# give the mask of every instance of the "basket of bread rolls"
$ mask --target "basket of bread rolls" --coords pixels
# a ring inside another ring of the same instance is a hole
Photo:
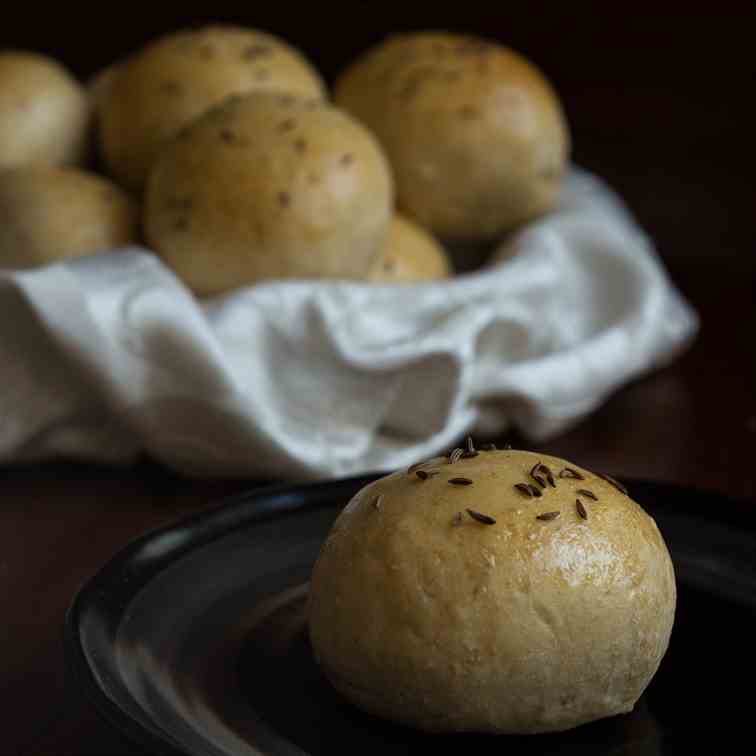
[[[61,405],[39,404],[0,433],[0,457],[30,453],[24,433],[28,413],[39,430],[63,428],[59,418],[81,418],[92,404],[114,423],[108,459],[145,451],[183,472],[321,477],[391,469],[439,451],[467,431],[502,433],[514,427],[528,438],[544,439],[584,417],[623,382],[674,356],[696,330],[695,316],[669,283],[651,245],[608,187],[570,164],[570,132],[559,96],[537,64],[505,45],[472,34],[429,30],[393,34],[352,56],[327,83],[313,61],[284,38],[253,27],[217,24],[169,31],[111,61],[83,83],[50,56],[18,50],[0,51],[0,297],[9,288],[14,308],[24,304],[29,333],[45,329],[46,337],[6,382],[27,381],[5,411],[13,416],[36,393],[51,394],[36,360],[58,364],[72,390],[52,394]],[[62,450],[97,458],[107,446],[91,422],[69,435],[37,433],[42,457]],[[91,390],[80,396],[82,364]]]
[[[314,65],[282,38],[250,27],[214,25],[164,34],[98,72],[85,88],[59,62],[39,54],[11,51],[0,54],[0,207],[10,220],[0,239],[0,266],[29,267],[140,242],[150,249],[199,297],[219,295],[264,281],[292,278],[336,279],[397,284],[444,279],[481,262],[480,250],[555,206],[568,159],[570,133],[557,95],[539,68],[508,47],[466,34],[421,32],[393,35],[347,63],[330,91]]]

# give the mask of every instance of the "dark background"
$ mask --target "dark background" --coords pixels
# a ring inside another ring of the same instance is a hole
[[[753,4],[722,3],[723,11],[711,11],[712,4],[642,3],[627,4],[601,3],[532,3],[452,4],[445,9],[436,4],[359,2],[344,4],[272,3],[250,3],[245,10],[222,3],[142,6],[124,3],[66,4],[61,10],[14,7],[15,18],[3,20],[0,45],[33,49],[53,55],[84,79],[162,32],[214,22],[238,23],[274,32],[300,48],[314,61],[329,81],[354,56],[392,31],[433,28],[473,32],[501,41],[527,56],[544,71],[560,93],[573,133],[575,162],[603,176],[619,191],[657,243],[661,255],[674,269],[692,264],[724,264],[739,271],[754,271],[754,125],[749,116],[756,72],[752,46],[756,15]],[[681,244],[680,228],[696,226],[698,245]]]

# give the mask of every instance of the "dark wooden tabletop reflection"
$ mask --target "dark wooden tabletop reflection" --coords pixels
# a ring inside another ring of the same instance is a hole
[[[756,502],[756,236],[752,131],[746,128],[745,84],[754,79],[737,52],[747,20],[732,14],[727,23],[688,8],[692,32],[657,8],[652,19],[638,12],[627,20],[613,14],[586,28],[567,18],[531,22],[520,12],[511,28],[513,41],[543,65],[561,88],[573,130],[576,161],[606,178],[617,189],[654,240],[674,281],[700,314],[703,326],[694,345],[672,364],[621,389],[581,425],[537,447],[618,476],[653,479],[722,492]],[[77,587],[136,535],[201,509],[224,496],[256,485],[250,480],[189,481],[148,462],[126,470],[62,464],[0,470],[0,678],[4,692],[0,754],[36,754],[116,756],[137,753],[104,724],[63,680],[62,626],[65,611]],[[66,43],[56,27],[44,30],[30,19],[18,25],[16,38],[1,43],[41,48],[70,59],[82,76],[149,33],[134,20],[103,24],[90,43]],[[379,35],[373,11],[360,23],[353,10],[354,39],[343,43],[327,64],[335,70],[354,45]],[[318,49],[317,26],[306,37],[306,25],[294,23],[296,41],[313,51]],[[504,18],[482,24],[480,30],[508,41]],[[156,26],[173,27],[184,21],[165,18]],[[268,25],[285,34],[284,19]],[[384,28],[407,25],[384,20]],[[454,26],[445,19],[434,26]],[[108,29],[116,36],[108,46]]]

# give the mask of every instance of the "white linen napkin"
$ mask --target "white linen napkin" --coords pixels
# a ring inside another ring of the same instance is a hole
[[[612,191],[601,180],[576,169],[566,181],[558,210],[515,233],[497,252],[504,262],[448,281],[416,285],[381,285],[334,281],[275,281],[200,303],[148,249],[123,249],[30,271],[0,271],[0,462],[9,463],[68,456],[125,464],[144,452],[185,474],[312,479],[394,469],[445,450],[467,432],[503,432],[514,425],[531,440],[544,440],[584,418],[623,383],[674,358],[696,333],[698,317],[669,282],[650,242]]]

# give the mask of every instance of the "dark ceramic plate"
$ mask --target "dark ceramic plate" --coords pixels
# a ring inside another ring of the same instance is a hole
[[[412,754],[424,752],[482,754],[642,754],[697,753],[707,742],[719,753],[741,752],[740,733],[749,733],[752,715],[751,669],[756,635],[756,507],[703,492],[654,483],[628,480],[632,495],[655,517],[673,555],[679,586],[678,613],[670,647],[660,669],[633,713],[582,726],[567,733],[524,737],[459,735],[429,736],[367,716],[340,699],[319,674],[308,645],[303,612],[309,574],[320,545],[333,520],[352,494],[372,477],[298,487],[263,489],[234,499],[179,524],[141,537],[110,561],[77,595],[68,613],[66,627],[67,662],[76,682],[103,716],[130,739],[156,755],[226,756],[248,754]]]

